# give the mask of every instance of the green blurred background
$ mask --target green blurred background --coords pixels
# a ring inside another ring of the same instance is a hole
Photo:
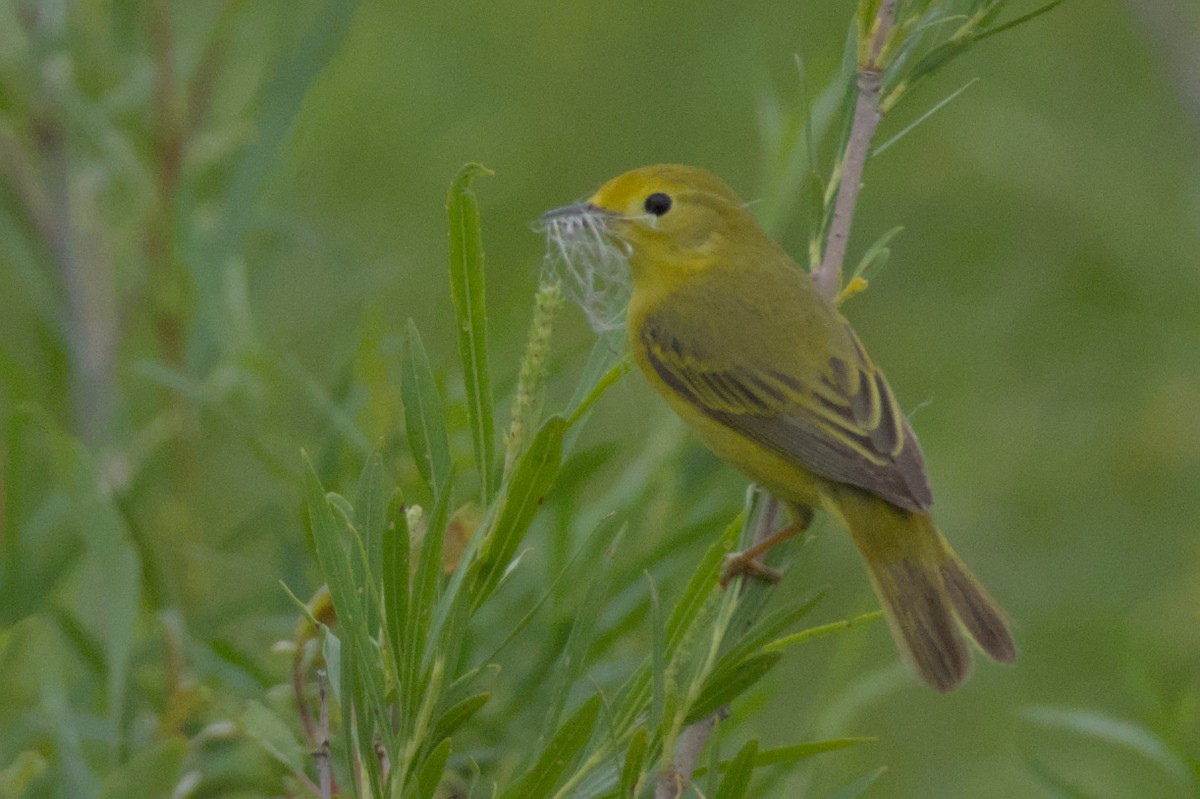
[[[794,116],[800,107],[799,53],[815,94],[838,70],[853,3],[463,3],[2,1],[0,13],[0,421],[4,421],[0,663],[13,687],[0,701],[0,770],[27,748],[52,748],[70,771],[70,708],[138,690],[149,697],[98,717],[115,728],[153,717],[166,726],[222,717],[286,679],[287,660],[269,647],[289,635],[296,613],[278,581],[303,592],[315,587],[298,486],[303,446],[334,485],[351,477],[377,441],[402,481],[416,474],[403,457],[395,365],[406,317],[414,318],[451,397],[461,396],[446,275],[445,187],[462,162],[481,161],[497,174],[478,183],[488,260],[488,322],[502,419],[523,347],[543,246],[529,222],[629,167],[667,160],[701,165],[721,174],[748,199],[760,197],[770,165],[761,136],[764,108]],[[882,625],[794,652],[740,711],[768,745],[839,735],[877,735],[878,743],[827,756],[777,794],[820,796],[875,766],[887,766],[872,795],[903,797],[1071,796],[1195,796],[1200,748],[1200,548],[1195,531],[1200,459],[1200,7],[1165,0],[1073,2],[984,44],[909,96],[879,131],[882,141],[974,76],[983,79],[869,165],[849,260],[892,226],[903,225],[886,268],[846,311],[913,417],[928,459],[941,528],[1015,618],[1022,655],[1011,669],[984,663],[963,690],[938,697],[904,673]],[[584,437],[611,459],[585,486],[601,498],[623,479],[623,463],[656,464],[650,483],[671,485],[676,509],[629,532],[643,549],[700,518],[728,518],[740,506],[745,481],[701,450],[635,374],[605,396]],[[832,585],[828,619],[866,611],[875,601],[847,537],[826,529],[797,556],[783,591]],[[569,308],[554,341],[549,405],[563,403],[593,341],[580,313]],[[804,255],[806,221],[784,219],[777,233],[797,256]],[[123,651],[135,662],[127,687],[98,665]],[[705,546],[699,535],[679,558],[684,571]],[[95,687],[53,691],[99,669]]]

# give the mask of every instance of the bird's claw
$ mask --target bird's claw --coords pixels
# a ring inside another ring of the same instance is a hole
[[[747,558],[744,553],[729,554],[725,559],[720,578],[720,584],[723,589],[736,577],[741,576],[764,580],[769,583],[778,583],[782,577],[781,572],[752,557]]]

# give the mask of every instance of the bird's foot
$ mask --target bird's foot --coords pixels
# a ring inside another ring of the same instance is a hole
[[[736,577],[742,576],[754,579],[759,579],[772,584],[779,582],[782,577],[781,572],[757,560],[756,553],[748,552],[736,553],[726,556],[720,578],[720,584],[723,589]]]

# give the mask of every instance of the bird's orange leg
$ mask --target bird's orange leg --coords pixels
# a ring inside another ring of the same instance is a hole
[[[792,510],[795,520],[792,524],[778,531],[742,552],[731,554],[726,558],[720,579],[721,587],[725,588],[734,577],[743,576],[762,579],[772,583],[778,582],[782,576],[780,572],[758,560],[759,557],[784,541],[803,533],[810,526],[813,516],[811,509],[793,505]]]

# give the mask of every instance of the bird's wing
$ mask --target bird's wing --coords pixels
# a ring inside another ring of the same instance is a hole
[[[774,345],[735,361],[697,346],[706,336],[688,336],[689,324],[660,311],[645,317],[638,333],[649,363],[664,383],[703,413],[749,439],[822,477],[862,488],[898,506],[914,511],[927,509],[932,503],[920,448],[881,371],[872,364],[849,325],[837,317],[834,340],[840,343],[815,372],[796,368],[803,360],[768,353],[787,352]]]

